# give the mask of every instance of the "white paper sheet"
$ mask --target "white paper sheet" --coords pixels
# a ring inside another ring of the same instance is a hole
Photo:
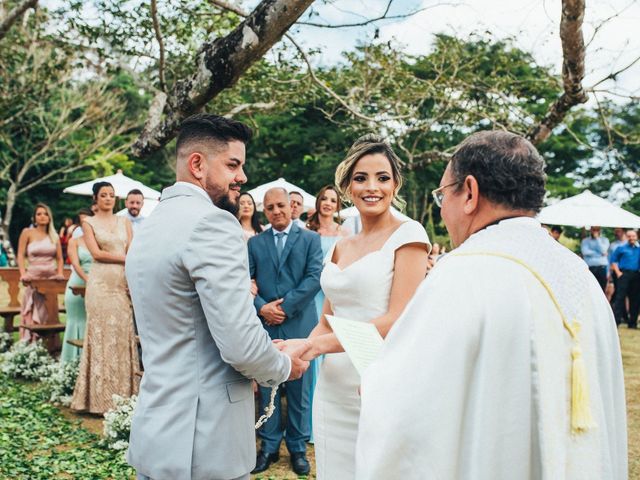
[[[378,355],[383,345],[384,341],[374,324],[368,322],[356,321],[330,315],[325,315],[328,321],[333,330],[352,362],[358,373],[362,376],[367,367],[373,362]]]

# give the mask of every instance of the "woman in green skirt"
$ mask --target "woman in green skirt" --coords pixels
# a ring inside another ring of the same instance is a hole
[[[62,364],[75,359],[81,355],[81,349],[71,344],[66,340],[83,340],[85,331],[86,318],[85,303],[84,296],[74,294],[70,287],[81,286],[85,286],[92,261],[91,255],[85,244],[83,237],[76,234],[74,238],[70,239],[67,247],[68,257],[70,259],[72,267],[72,273],[68,281],[65,293],[65,305],[67,313],[66,318],[67,318],[62,351],[60,359]]]

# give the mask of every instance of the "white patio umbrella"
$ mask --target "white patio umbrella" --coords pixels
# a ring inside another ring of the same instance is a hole
[[[289,193],[294,191],[299,192],[302,196],[305,210],[312,208],[315,208],[315,196],[308,193],[299,187],[287,181],[283,178],[280,178],[274,181],[266,183],[248,191],[256,202],[258,211],[263,211],[263,201],[264,195],[269,189],[278,187],[283,188]]]
[[[149,199],[144,199],[144,203],[139,215],[144,218],[148,217],[155,208],[159,203],[159,200]],[[118,215],[125,215],[127,212],[127,207],[115,213]]]
[[[146,186],[142,183],[124,175],[120,169],[115,175],[99,178],[68,187],[63,190],[64,193],[89,196],[93,194],[92,188],[94,183],[102,181],[108,182],[112,184],[114,188],[116,196],[120,198],[125,198],[128,192],[133,189],[137,189],[141,191],[145,199],[151,199],[156,200],[160,198],[161,193]]]
[[[578,227],[585,227],[598,226],[603,227],[640,228],[640,217],[617,206],[586,190],[578,195],[565,199],[542,209],[538,216],[538,220],[542,223],[550,225],[564,225]]]

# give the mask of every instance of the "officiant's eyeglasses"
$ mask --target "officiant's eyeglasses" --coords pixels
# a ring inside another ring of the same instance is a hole
[[[455,181],[455,182],[442,186],[432,191],[432,195],[435,203],[440,209],[442,207],[442,203],[444,196],[444,189],[458,184],[462,182],[458,181]]]

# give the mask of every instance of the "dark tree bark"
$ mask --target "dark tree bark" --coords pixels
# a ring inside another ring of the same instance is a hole
[[[585,72],[585,46],[582,29],[585,9],[585,0],[562,0],[562,14],[560,28],[560,35],[562,44],[563,58],[562,76],[564,92],[550,107],[543,120],[528,132],[527,137],[533,144],[540,144],[549,137],[553,129],[560,124],[571,108],[588,100],[588,96],[582,85]]]
[[[18,19],[30,8],[35,8],[39,0],[25,0],[10,11],[9,11],[5,18],[0,19],[0,41],[4,38],[9,30]]]
[[[133,153],[143,158],[166,145],[175,135],[183,119],[201,110],[206,104],[223,90],[234,85],[238,79],[252,64],[258,60],[277,42],[314,0],[263,0],[249,16],[235,30],[225,37],[206,42],[202,47],[196,60],[195,73],[188,78],[177,81],[171,91],[163,98],[161,93],[150,110],[147,122],[142,132],[133,146]]]

